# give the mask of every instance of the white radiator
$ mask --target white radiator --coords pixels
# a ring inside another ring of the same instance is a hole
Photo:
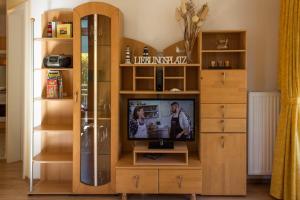
[[[277,92],[249,92],[248,125],[248,175],[271,175],[272,171],[273,151],[277,126],[279,118],[280,98],[280,94]]]

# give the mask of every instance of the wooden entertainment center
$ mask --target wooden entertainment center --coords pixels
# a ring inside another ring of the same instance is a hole
[[[80,5],[73,10],[50,10],[43,15],[42,29],[44,34],[48,22],[57,19],[73,22],[73,38],[63,39],[43,37],[35,40],[43,42],[43,55],[66,53],[73,55],[73,68],[60,69],[66,81],[66,92],[71,95],[61,99],[48,99],[44,97],[45,86],[44,81],[46,72],[51,69],[42,66],[35,69],[41,76],[40,96],[35,99],[41,102],[43,113],[40,123],[33,129],[43,135],[43,143],[39,152],[33,151],[33,164],[39,164],[42,170],[39,177],[39,183],[34,183],[30,194],[111,194],[122,193],[122,199],[127,199],[127,194],[191,194],[191,199],[196,199],[196,195],[246,195],[246,134],[247,104],[246,31],[202,31],[198,38],[198,46],[193,53],[194,64],[124,64],[124,52],[126,47],[130,46],[135,57],[143,54],[143,48],[147,46],[151,55],[158,55],[156,49],[142,42],[122,37],[123,18],[119,9],[105,3],[90,2]],[[127,100],[136,98],[167,99],[195,99],[196,124],[195,141],[176,142],[174,149],[149,150],[146,143],[128,140]],[[178,56],[185,55],[176,53],[176,48],[184,49],[183,40],[163,50],[165,56]],[[156,68],[163,69],[163,91],[156,91]],[[231,66],[227,69],[210,68],[211,61],[229,61]],[[222,50],[216,49],[217,40],[228,38],[229,48]],[[148,158],[145,154],[161,154],[156,160]],[[32,140],[39,140],[35,133]],[[178,91],[170,90],[174,88],[180,89]]]

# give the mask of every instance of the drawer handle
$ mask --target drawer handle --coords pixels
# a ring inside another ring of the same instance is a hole
[[[225,121],[224,120],[220,120],[220,121],[222,128],[222,132],[226,131],[225,130],[225,122],[224,124]]]
[[[134,185],[135,183],[135,188],[138,188],[139,184],[139,177],[140,176],[136,175],[134,177],[133,175]]]
[[[177,176],[176,179],[177,179],[177,183],[179,188],[182,188],[182,183],[183,177],[181,176]]]
[[[224,150],[225,144],[225,140],[224,136],[221,136],[221,146]]]
[[[226,77],[226,72],[222,72],[223,80],[222,79],[222,84],[225,85]]]
[[[75,94],[75,101],[77,104],[78,100],[78,91],[76,91]]]

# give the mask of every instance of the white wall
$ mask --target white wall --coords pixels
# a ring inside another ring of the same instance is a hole
[[[249,90],[254,91],[271,91],[277,89],[278,42],[279,22],[279,0],[228,0],[224,1],[218,0],[195,0],[200,5],[204,2],[208,2],[210,9],[209,15],[206,23],[204,27],[205,30],[220,29],[243,29],[248,31],[248,78]],[[120,8],[124,15],[124,36],[142,41],[160,50],[175,42],[183,39],[183,34],[182,29],[176,21],[174,17],[174,11],[181,1],[179,0],[102,0]],[[31,0],[32,4],[32,16],[37,19],[36,28],[40,28],[40,16],[44,10],[58,8],[73,8],[80,4],[88,1],[85,0]]]

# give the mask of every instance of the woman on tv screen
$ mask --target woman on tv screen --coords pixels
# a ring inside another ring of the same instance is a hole
[[[132,118],[129,123],[130,129],[130,135],[134,137],[135,138],[148,138],[147,129],[147,127],[145,121],[144,111],[143,107],[139,106],[136,106],[133,112],[133,114]]]

